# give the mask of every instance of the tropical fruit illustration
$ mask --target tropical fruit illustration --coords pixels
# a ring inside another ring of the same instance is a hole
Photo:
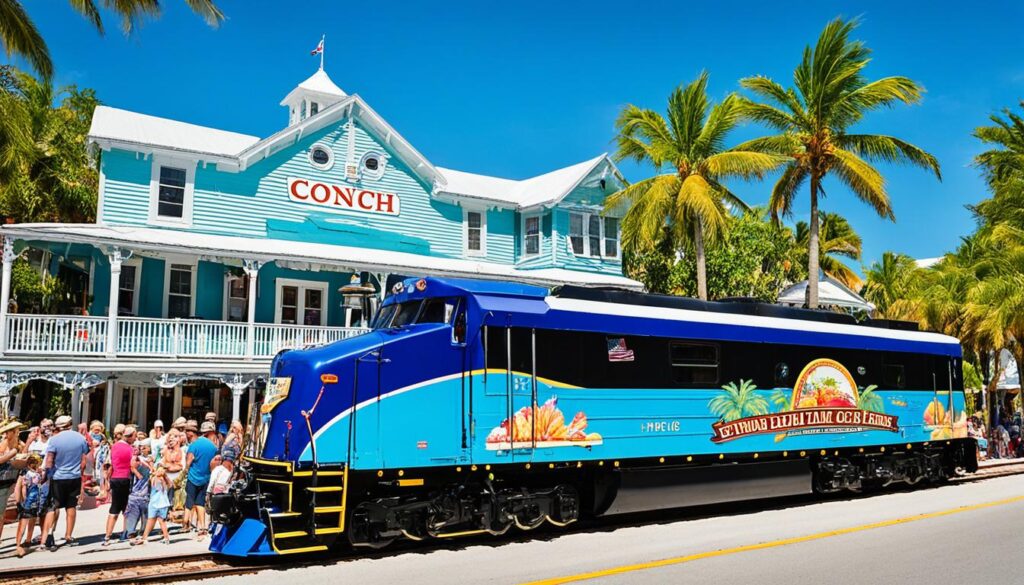
[[[797,408],[856,408],[856,402],[849,388],[850,384],[831,376],[819,377],[809,376],[801,391],[800,397]]]
[[[956,419],[953,411],[948,411],[938,399],[933,399],[927,406],[923,415],[923,420],[926,430],[931,431],[930,440],[942,440],[954,438],[963,438],[967,436],[967,419],[965,411],[961,411]]]
[[[586,433],[588,422],[585,413],[580,410],[567,425],[563,413],[557,406],[557,396],[552,396],[542,406],[523,407],[514,414],[511,420],[506,419],[491,430],[486,439],[487,444],[526,442],[534,441],[542,443],[564,442],[568,443],[585,441],[589,443],[599,442],[603,439],[599,433]]]

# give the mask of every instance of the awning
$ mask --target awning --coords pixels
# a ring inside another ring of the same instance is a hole
[[[584,286],[614,286],[640,290],[643,284],[626,277],[556,268],[519,269],[512,266],[488,262],[427,256],[405,252],[372,249],[330,244],[277,239],[230,236],[146,227],[107,226],[94,224],[31,223],[0,225],[0,234],[18,239],[69,242],[111,247],[115,246],[142,253],[149,252],[201,255],[210,257],[325,264],[344,267],[353,271],[388,272],[408,275],[429,274],[434,275],[521,282],[546,286],[573,284]]]
[[[838,281],[821,272],[822,276],[819,281],[818,294],[818,301],[820,306],[832,306],[856,310],[873,311],[875,306]],[[805,305],[805,298],[808,281],[804,280],[785,289],[779,294],[778,303],[786,305],[801,306]]]

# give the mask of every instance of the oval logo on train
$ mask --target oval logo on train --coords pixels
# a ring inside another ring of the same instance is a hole
[[[858,402],[857,397],[857,386],[851,374],[842,364],[830,359],[816,359],[808,364],[801,373],[794,387],[793,405],[797,408],[856,408]]]

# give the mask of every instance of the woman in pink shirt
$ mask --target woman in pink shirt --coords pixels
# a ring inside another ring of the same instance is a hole
[[[136,431],[135,427],[130,425],[125,427],[121,438],[111,447],[110,464],[110,485],[111,501],[106,524],[106,533],[102,546],[108,546],[118,516],[123,514],[127,506],[131,485],[131,463],[134,453],[132,445],[134,441]]]

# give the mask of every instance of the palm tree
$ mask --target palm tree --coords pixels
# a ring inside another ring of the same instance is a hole
[[[842,262],[841,257],[860,261],[862,250],[862,239],[853,229],[845,218],[836,213],[819,212],[819,260],[821,269],[829,276],[838,280],[853,290],[860,288],[861,280],[854,270]],[[798,256],[807,266],[810,242],[810,231],[808,223],[801,220],[796,223],[795,235],[797,246]]]
[[[1024,175],[1024,117],[1014,113],[1007,107],[1003,112],[1005,119],[994,113],[989,119],[996,125],[978,127],[974,132],[974,136],[983,142],[996,147],[979,154],[975,159],[976,163],[984,169],[990,180],[1000,181],[1008,177],[1012,173],[1019,177]],[[1024,100],[1019,103],[1024,109]]]
[[[610,196],[606,201],[606,210],[629,206],[622,223],[623,244],[634,249],[650,249],[662,236],[666,226],[676,246],[689,242],[694,246],[697,269],[698,297],[707,299],[705,245],[714,243],[726,222],[727,206],[745,210],[748,206],[720,182],[727,178],[761,178],[766,173],[784,164],[787,159],[783,155],[725,148],[725,138],[741,119],[740,99],[731,93],[720,104],[712,105],[707,94],[707,72],[688,85],[676,88],[668,99],[667,120],[655,111],[628,104],[621,112],[616,122],[617,159],[651,164],[658,172],[667,167],[668,172],[638,182]]]
[[[884,401],[881,396],[876,393],[877,385],[870,385],[858,391],[857,402],[857,407],[862,410],[884,413]]]
[[[915,300],[915,287],[920,286],[919,269],[914,259],[906,255],[888,251],[883,254],[881,261],[874,262],[866,271],[866,284],[861,292],[865,299],[873,303],[879,315],[891,319],[916,320],[918,308]]]
[[[861,74],[869,61],[870,51],[860,42],[848,38],[858,22],[835,19],[825,27],[813,49],[808,45],[794,74],[795,89],[787,88],[766,77],[758,76],[741,80],[742,86],[768,103],[745,100],[745,116],[779,131],[777,135],[759,138],[739,145],[738,149],[789,155],[791,159],[773,190],[768,206],[775,216],[791,214],[794,197],[804,184],[810,184],[810,210],[807,303],[810,308],[818,307],[819,239],[819,198],[825,195],[821,184],[826,176],[833,176],[852,190],[857,197],[873,207],[882,218],[895,219],[883,176],[870,162],[904,163],[931,170],[941,179],[939,165],[935,157],[912,144],[891,136],[849,133],[850,129],[870,111],[899,103],[913,104],[920,101],[922,88],[907,77],[894,76],[868,82]]]
[[[0,204],[0,214],[19,222],[42,222],[53,221],[76,222],[92,221],[95,216],[98,173],[86,145],[86,137],[97,101],[93,92],[72,87],[56,89],[46,80],[39,80],[8,67],[2,71],[9,74],[11,81],[0,89]]]
[[[43,78],[52,78],[53,66],[46,43],[24,8],[21,0],[0,0],[0,43],[8,55],[16,54],[26,59]],[[159,0],[102,0],[102,6],[116,13],[121,19],[121,28],[126,35],[133,31],[142,17],[149,16],[158,17],[161,11]],[[69,0],[71,7],[92,23],[101,35],[105,32],[97,0]],[[225,17],[212,0],[185,0],[186,4],[212,26],[217,26]]]
[[[709,402],[710,411],[721,418],[724,423],[741,418],[766,414],[768,413],[768,401],[756,392],[757,388],[753,381],[741,379],[738,387],[734,381],[721,387],[723,391]]]

